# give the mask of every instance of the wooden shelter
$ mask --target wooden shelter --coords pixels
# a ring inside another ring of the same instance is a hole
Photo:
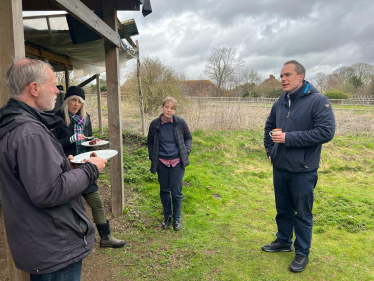
[[[122,129],[120,99],[119,51],[123,46],[118,30],[117,11],[140,11],[141,4],[144,17],[151,12],[150,0],[50,0],[0,0],[0,32],[2,39],[0,46],[0,106],[5,105],[9,98],[8,90],[4,77],[14,58],[19,58],[27,56],[46,59],[57,69],[66,71],[65,73],[74,68],[69,57],[62,51],[58,53],[51,52],[47,49],[36,46],[25,45],[22,11],[65,11],[73,18],[87,27],[104,40],[104,47],[102,51],[105,55],[105,66],[107,82],[107,93],[110,148],[118,151],[118,155],[110,160],[112,196],[112,213],[121,214],[124,208],[123,191],[123,166]],[[29,275],[16,269],[8,249],[7,250],[7,257],[9,268],[9,280],[29,280]],[[135,46],[125,28],[120,33],[131,45]],[[102,14],[102,18],[96,14]],[[69,85],[68,79],[65,85]],[[4,225],[0,220],[0,226]]]

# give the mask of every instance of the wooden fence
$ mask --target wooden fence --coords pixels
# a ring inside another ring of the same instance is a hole
[[[270,104],[274,103],[278,98],[253,97],[188,97],[188,100],[198,102],[209,102],[232,103],[251,103]],[[352,105],[374,106],[374,96],[356,96],[346,99],[330,99],[331,104]]]

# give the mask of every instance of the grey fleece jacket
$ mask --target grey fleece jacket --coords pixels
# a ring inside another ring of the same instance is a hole
[[[9,247],[17,268],[30,273],[37,274],[51,273],[81,260],[92,251],[94,243],[94,226],[85,213],[80,193],[98,178],[98,171],[95,165],[87,163],[74,170],[71,169],[60,144],[49,131],[59,121],[58,117],[41,112],[23,103],[11,99],[6,106],[0,109],[0,188],[5,226]]]

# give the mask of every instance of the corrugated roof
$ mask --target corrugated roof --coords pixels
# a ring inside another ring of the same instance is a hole
[[[136,23],[134,19],[131,19],[123,21],[121,23],[122,27],[118,29],[120,29],[125,31],[130,37],[132,36],[139,35],[138,29]]]

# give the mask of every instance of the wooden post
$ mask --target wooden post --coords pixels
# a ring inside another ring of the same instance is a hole
[[[98,112],[99,126],[99,130],[100,134],[103,134],[102,115],[102,111],[101,98],[100,81],[100,76],[98,73],[96,76],[97,94]]]
[[[14,58],[20,58],[25,56],[23,22],[22,13],[22,0],[1,0],[0,9],[0,32],[1,36],[0,53],[0,106],[5,105],[9,98],[8,89],[4,77]]]
[[[138,40],[136,40],[137,52],[137,75],[139,91],[140,110],[141,115],[142,127],[142,132],[143,138],[145,135],[145,126],[144,107],[143,96],[142,92],[140,74],[140,60],[139,45]]]
[[[0,107],[6,104],[9,98],[9,92],[4,77],[14,58],[20,58],[25,56],[24,37],[22,11],[22,0],[1,0],[0,7],[0,32],[1,36],[0,53]],[[6,236],[4,230],[6,252],[9,275],[9,280],[21,281],[30,280],[29,274],[19,270],[15,266],[11,254],[9,250]],[[4,229],[3,217],[1,212],[0,219],[0,227]]]
[[[65,94],[70,86],[70,77],[69,70],[68,66],[65,66],[65,84],[66,88],[65,89]]]
[[[108,116],[109,138],[109,144],[110,148],[118,151],[118,155],[114,157],[110,160],[110,167],[112,212],[115,214],[122,214],[124,206],[124,199],[123,164],[123,155],[122,132],[121,105],[119,82],[119,52],[118,47],[105,40],[105,57],[106,67],[107,89]],[[106,24],[114,30],[116,34],[118,30],[117,25],[117,12],[115,8],[115,0],[107,0],[103,5],[103,19]]]

